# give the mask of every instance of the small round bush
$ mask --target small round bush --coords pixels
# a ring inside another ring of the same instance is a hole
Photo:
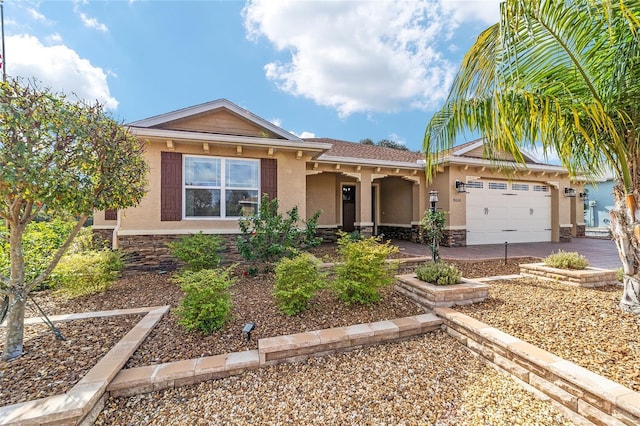
[[[417,277],[422,281],[438,285],[449,285],[456,284],[461,282],[461,272],[453,265],[440,262],[435,263],[431,262],[427,262],[421,267],[416,270]]]
[[[560,249],[557,253],[553,253],[544,259],[544,264],[550,267],[562,269],[581,270],[587,268],[589,264],[588,260],[583,256],[576,252],[565,252]]]
[[[393,284],[397,263],[384,262],[389,255],[397,252],[399,248],[392,246],[389,242],[380,243],[379,239],[372,237],[353,240],[349,234],[341,233],[338,242],[341,261],[336,267],[336,279],[332,287],[337,293],[339,298],[347,303],[370,304],[378,302],[382,297],[381,290]]]
[[[307,309],[309,300],[316,294],[319,289],[323,287],[323,275],[319,272],[318,261],[309,254],[305,253],[297,256],[291,259],[285,258],[280,260],[276,267],[276,279],[274,293],[280,311],[290,316],[294,315]]]
[[[196,329],[206,334],[210,334],[223,327],[231,315],[232,301],[228,290],[235,280],[230,276],[231,268],[224,270],[203,269],[199,271],[185,271],[174,277],[173,281],[177,283],[185,293],[176,312],[180,323],[189,331]]]
[[[186,264],[188,269],[194,271],[198,271],[204,269],[214,269],[220,267],[221,258],[220,253],[222,246],[222,240],[219,235],[205,234],[201,232],[184,236],[173,242],[167,244],[172,255]]]

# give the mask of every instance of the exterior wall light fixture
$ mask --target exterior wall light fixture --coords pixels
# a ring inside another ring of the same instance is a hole
[[[463,182],[459,180],[456,180],[455,183],[455,187],[457,192],[460,193],[465,193],[466,191],[466,184]]]

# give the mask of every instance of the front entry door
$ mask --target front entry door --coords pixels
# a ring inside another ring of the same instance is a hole
[[[342,187],[342,230],[345,232],[352,232],[355,230],[356,206],[356,187],[352,185],[346,185]]]

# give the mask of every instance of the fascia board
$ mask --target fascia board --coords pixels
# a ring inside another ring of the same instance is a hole
[[[134,135],[140,137],[155,138],[165,140],[170,140],[179,141],[182,143],[199,143],[206,142],[214,144],[240,144],[246,146],[268,147],[290,149],[290,150],[325,151],[331,148],[331,144],[311,142],[282,140],[281,139],[261,138],[194,132],[180,131],[176,130],[154,129],[128,126],[128,130]]]
[[[323,155],[317,159],[316,162],[321,163],[336,164],[334,163],[346,164],[367,165],[385,167],[409,168],[412,169],[424,169],[424,164],[407,162],[378,160],[372,159],[364,159],[349,157],[328,156]]]
[[[261,127],[263,127],[288,140],[297,141],[301,141],[300,138],[266,120],[235,104],[225,99],[217,100],[189,107],[129,123],[128,125],[134,127],[151,127],[195,115],[221,108],[225,108],[237,114]]]
[[[568,171],[561,166],[557,166],[544,164],[523,164],[510,161],[492,161],[484,159],[472,158],[462,158],[450,156],[438,160],[438,164],[443,166],[450,165],[468,165],[494,167],[502,165],[509,167],[515,167],[522,170],[547,171],[552,172],[556,172],[568,174]]]

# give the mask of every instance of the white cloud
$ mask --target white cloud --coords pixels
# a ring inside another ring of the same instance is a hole
[[[277,118],[274,118],[270,120],[269,121],[276,126],[280,127],[282,126],[282,122],[281,119]]]
[[[42,14],[36,10],[32,8],[27,8],[27,12],[31,18],[32,18],[37,21],[46,22],[47,22],[47,18]]]
[[[108,109],[117,109],[118,102],[110,93],[105,72],[102,68],[92,65],[87,59],[81,58],[75,51],[64,45],[44,46],[36,37],[28,35],[18,35],[6,37],[7,73],[12,76],[19,76],[25,78],[36,78],[45,86],[50,87],[55,91],[60,91],[70,95],[74,94],[80,98],[89,101],[101,101]]]
[[[300,133],[299,134],[293,131],[289,131],[289,132],[302,139],[311,138],[315,138],[316,136],[316,134],[311,132],[304,131]]]
[[[62,36],[58,33],[53,33],[46,37],[46,41],[51,44],[60,44],[62,41]]]
[[[419,108],[433,107],[445,99],[455,70],[454,65],[444,58],[435,46],[447,35],[452,13],[446,14],[438,3],[433,1],[350,1],[346,2],[328,1],[313,2],[253,0],[243,10],[248,37],[256,39],[264,35],[278,50],[291,52],[290,61],[268,63],[265,67],[266,76],[273,81],[285,92],[312,99],[318,104],[336,108],[342,117],[358,112],[387,112],[396,111],[408,105]]]
[[[499,4],[505,0],[440,0],[441,5],[444,10],[451,13],[456,23],[471,22],[481,22],[487,25],[498,23],[500,14]]]
[[[390,133],[388,137],[389,140],[393,141],[402,145],[406,145],[406,140],[402,138],[398,135],[395,133]]]
[[[78,12],[78,15],[85,26],[89,28],[95,29],[99,31],[106,32],[108,32],[108,28],[105,24],[101,23],[95,18],[88,17],[85,13],[81,12]]]

